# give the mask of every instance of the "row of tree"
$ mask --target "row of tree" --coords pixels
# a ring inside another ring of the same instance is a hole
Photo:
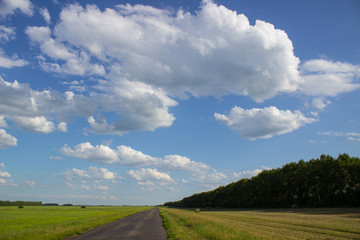
[[[168,202],[163,205],[175,207],[204,208],[208,207],[235,208],[265,208],[296,207],[360,207],[360,159],[357,157],[351,157],[347,154],[342,154],[336,159],[328,155],[321,155],[319,159],[312,159],[306,163],[304,160],[287,164],[282,167],[277,169],[265,170],[256,176],[249,179],[242,179],[226,186],[222,186],[214,190],[193,195],[176,202]]]
[[[42,202],[28,201],[0,201],[0,206],[41,206],[43,205]]]

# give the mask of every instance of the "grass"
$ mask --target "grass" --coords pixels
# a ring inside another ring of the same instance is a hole
[[[34,207],[26,206],[24,208],[12,207],[0,207],[0,239],[5,240],[9,239],[14,240],[24,240],[29,239],[40,240],[63,239],[70,236],[82,233],[95,227],[100,226],[144,210],[152,209],[149,207],[140,207],[124,206],[120,207],[104,206],[88,206],[85,208],[80,208],[80,206],[71,206],[67,207],[63,206],[38,206]]]
[[[164,225],[168,233],[168,239],[173,240],[182,239],[180,240],[196,239],[200,240],[205,239],[219,239],[223,240],[230,239],[327,239],[360,239],[360,208],[318,209],[298,209],[254,210],[250,211],[246,210],[230,211],[202,211],[196,214],[194,210],[184,210],[161,207],[160,213],[164,221]]]

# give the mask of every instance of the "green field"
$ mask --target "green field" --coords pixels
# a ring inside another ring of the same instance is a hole
[[[360,239],[360,208],[318,209],[288,209],[240,211],[203,211],[196,213],[192,210],[184,210],[161,207],[160,212],[164,220],[165,227],[168,232],[169,239],[193,240],[196,239],[217,239],[221,240],[230,239]]]
[[[46,240],[55,239],[63,239],[66,237],[84,232],[97,226],[103,225],[138,212],[150,209],[152,207],[141,207],[123,206],[119,207],[103,206],[88,206],[85,208],[80,208],[80,206],[71,206],[67,207],[63,206],[25,206],[24,208],[10,207],[0,207],[0,240],[11,239],[17,239],[21,240],[30,239],[42,239]]]

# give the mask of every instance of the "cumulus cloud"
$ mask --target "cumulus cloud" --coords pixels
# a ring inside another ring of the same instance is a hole
[[[115,173],[108,170],[104,168],[90,167],[89,166],[89,171],[88,171],[91,175],[92,176],[97,179],[112,180],[116,179],[117,177],[117,175]]]
[[[49,133],[55,130],[55,127],[53,122],[49,121],[43,116],[29,117],[21,116],[17,116],[13,118],[16,123],[22,130],[27,131],[31,131],[41,133]]]
[[[303,75],[304,81],[300,86],[300,91],[301,91],[308,95],[315,96],[329,96],[333,97],[338,95],[344,93],[356,90],[360,88],[360,84],[355,82],[356,79],[359,79],[360,75],[360,66],[347,63],[330,61],[323,59],[315,59],[304,62],[301,66],[301,70]]]
[[[120,160],[119,159],[115,151],[109,147],[107,146],[101,145],[91,146],[90,142],[87,142],[76,145],[73,150],[71,147],[70,147],[66,145],[59,151],[65,155],[78,158],[92,162],[98,162],[107,164],[111,164],[116,162]]]
[[[5,171],[0,171],[0,177],[3,178],[11,178],[11,174]]]
[[[114,9],[106,9],[102,11],[93,5],[88,5],[84,8],[78,5],[70,5],[61,12],[60,21],[55,28],[55,35],[59,42],[66,42],[74,48],[85,50],[101,61],[107,62],[111,59],[121,63],[121,72],[118,78],[126,76],[131,80],[136,79],[148,84],[166,89],[172,95],[183,95],[187,92],[196,96],[213,95],[219,96],[230,93],[241,95],[248,95],[258,102],[263,101],[274,96],[280,92],[290,92],[295,91],[300,80],[298,70],[299,59],[294,56],[292,43],[285,32],[275,28],[272,24],[258,20],[255,25],[250,25],[246,16],[209,1],[203,1],[201,8],[194,15],[181,10],[176,13],[166,10],[140,5],[119,5]],[[117,75],[111,71],[112,77]]]
[[[46,133],[52,132],[56,129],[55,122],[48,120],[55,117],[59,120],[58,127],[58,131],[66,131],[66,122],[71,121],[72,116],[78,116],[87,117],[90,126],[89,131],[105,134],[119,134],[119,135],[133,131],[148,130],[154,130],[160,127],[169,127],[176,118],[168,112],[168,108],[177,104],[175,101],[170,98],[160,89],[155,89],[143,83],[126,81],[122,83],[112,85],[106,81],[102,81],[96,87],[96,91],[92,92],[89,97],[69,91],[62,93],[48,90],[40,91],[33,90],[28,84],[23,84],[16,81],[12,83],[7,82],[0,77],[0,93],[2,97],[0,100],[0,110],[4,116],[13,121],[21,128],[27,131],[32,131]],[[111,112],[115,113],[119,118],[111,123],[107,123],[105,118],[103,117],[102,112],[106,113]],[[95,120],[94,114],[98,116]]]
[[[0,67],[6,68],[21,67],[27,65],[28,63],[26,60],[20,59],[15,55],[14,55],[11,57],[6,56],[3,50],[0,47]]]
[[[126,80],[118,82],[110,81],[101,82],[96,88],[104,93],[96,96],[97,104],[101,105],[104,112],[116,112],[121,118],[111,123],[107,123],[106,118],[96,118],[93,116],[89,116],[88,121],[91,127],[90,131],[106,134],[117,134],[121,135],[130,131],[149,130],[154,130],[160,127],[170,127],[175,119],[173,115],[168,112],[168,108],[177,105],[177,102],[167,96],[165,92],[158,88],[154,88],[149,85],[139,82],[131,82]]]
[[[186,98],[188,94],[195,96],[221,96],[229,94],[248,96],[257,102],[262,102],[281,93],[299,92],[316,97],[311,104],[318,109],[324,109],[329,102],[325,98],[358,89],[360,85],[355,82],[359,75],[359,67],[350,64],[319,59],[307,61],[301,64],[299,59],[294,55],[293,46],[286,32],[265,21],[257,20],[254,25],[250,24],[247,17],[208,0],[204,0],[197,12],[191,13],[180,10],[176,12],[170,10],[141,5],[122,4],[102,10],[96,6],[89,4],[84,7],[77,4],[70,4],[61,10],[59,21],[55,26],[28,26],[25,31],[33,45],[39,48],[38,64],[45,70],[61,74],[98,77],[103,80],[75,82],[70,84],[68,91],[61,93],[52,90],[40,91],[33,90],[29,85],[16,82],[9,83],[0,78],[0,94],[7,97],[0,98],[0,110],[5,117],[19,125],[23,130],[47,133],[57,129],[65,132],[72,117],[79,116],[86,118],[89,125],[86,131],[103,134],[115,134],[120,135],[135,131],[153,131],[158,128],[171,126],[175,120],[175,116],[168,111],[178,103],[172,98],[181,97]],[[272,118],[270,129],[260,128],[258,134],[253,130],[249,134],[242,128],[243,136],[250,139],[265,138],[292,131],[311,121],[299,112],[278,111],[281,116],[285,115],[290,118],[282,124]],[[0,49],[0,66],[7,67],[24,66],[27,62],[15,56],[7,57]],[[14,36],[14,30],[4,26],[0,31],[0,40],[7,41]],[[263,109],[257,112],[257,119],[275,115],[275,111]],[[216,116],[240,131],[234,122],[230,124],[228,116],[217,114]],[[47,10],[43,7],[40,11],[47,23],[51,20]],[[48,125],[40,130],[37,124],[41,121]],[[7,15],[17,8],[22,9],[18,3]],[[251,123],[242,119],[242,124]]]
[[[29,63],[25,60],[17,58],[19,57],[15,54],[11,56],[12,57],[7,56],[2,48],[0,48],[0,67],[6,68],[21,67],[26,65]],[[2,25],[0,25],[0,43],[5,43],[11,40],[15,39],[16,34],[15,32],[15,28]],[[0,1],[0,5],[1,7],[1,3]],[[1,15],[0,13],[0,17],[1,19]]]
[[[0,127],[7,127],[7,123],[4,116],[2,115],[0,115]]]
[[[16,10],[18,10],[25,14],[29,16],[32,16],[33,14],[33,7],[30,1],[31,0],[3,0],[1,1],[0,2],[0,18],[5,18],[10,15],[14,14]]]
[[[62,132],[67,132],[67,123],[65,122],[60,122],[57,127],[58,130]]]
[[[320,110],[324,110],[326,107],[327,106],[332,102],[328,100],[324,100],[323,98],[315,98],[314,100],[313,98],[312,105],[313,106],[318,109]]]
[[[92,182],[99,183],[114,183],[116,178],[117,179],[121,178],[114,172],[112,172],[105,168],[90,167],[86,170],[73,168],[74,169],[67,169],[64,175],[66,185],[73,189],[77,189],[92,190],[88,184]],[[100,185],[98,184],[93,187],[100,190],[111,190],[107,185]]]
[[[50,24],[51,22],[51,18],[49,12],[47,8],[41,8],[40,7],[39,12],[42,16],[47,24]]]
[[[0,185],[14,186],[18,186],[17,184],[13,182],[12,177],[12,176],[9,172],[1,170],[0,171]],[[0,168],[5,168],[5,165],[2,163],[0,163]]]
[[[261,109],[257,108],[249,109],[244,109],[240,107],[233,107],[228,115],[216,113],[214,115],[217,120],[228,126],[233,130],[238,132],[240,137],[243,137],[252,140],[270,138],[276,135],[279,135],[291,132],[299,128],[304,125],[312,123],[317,119],[305,117],[300,111],[280,110],[273,106]]]
[[[138,181],[140,185],[153,185],[154,181],[158,183],[167,184],[173,182],[173,181],[169,175],[165,173],[160,172],[155,169],[146,168],[140,168],[142,169],[131,170],[127,172],[130,177]]]
[[[0,129],[0,149],[8,148],[9,147],[13,147],[17,146],[17,139],[9,134],[3,129]]]
[[[47,56],[53,59],[58,60],[62,60],[66,62],[60,65],[56,63],[46,63],[44,58],[40,58],[41,62],[41,66],[46,70],[53,71],[60,73],[76,75],[105,75],[105,70],[103,66],[98,64],[94,64],[90,63],[90,57],[84,52],[77,53],[77,51],[67,47],[63,44],[57,41],[51,37],[51,31],[49,27],[27,27],[26,32],[31,40],[33,42],[38,44],[42,52]]]
[[[182,171],[199,172],[211,169],[206,164],[193,161],[186,157],[177,155],[167,155],[162,158],[152,156],[144,154],[140,151],[135,150],[127,146],[121,145],[114,149],[102,144],[94,146],[87,142],[76,145],[72,148],[66,145],[60,149],[60,152],[68,156],[74,157],[88,161],[109,164],[119,164],[125,166],[129,166],[144,167],[142,166],[154,167],[168,171]]]

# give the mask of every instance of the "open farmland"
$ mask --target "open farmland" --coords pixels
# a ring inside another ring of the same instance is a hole
[[[254,210],[232,211],[203,211],[196,213],[192,210],[184,210],[169,208],[160,208],[161,216],[163,217],[165,227],[168,232],[169,239],[180,239],[184,240],[191,239],[282,239],[360,239],[360,208],[316,209],[298,209]]]
[[[138,212],[151,209],[151,207],[141,207],[123,206],[119,207],[105,206],[88,206],[85,208],[80,208],[80,206],[71,206],[67,207],[63,206],[31,206],[25,206],[24,208],[10,207],[0,207],[0,240],[10,239],[14,240],[17,239],[21,240],[30,239],[62,239],[69,236],[81,233],[98,226],[106,224]]]

